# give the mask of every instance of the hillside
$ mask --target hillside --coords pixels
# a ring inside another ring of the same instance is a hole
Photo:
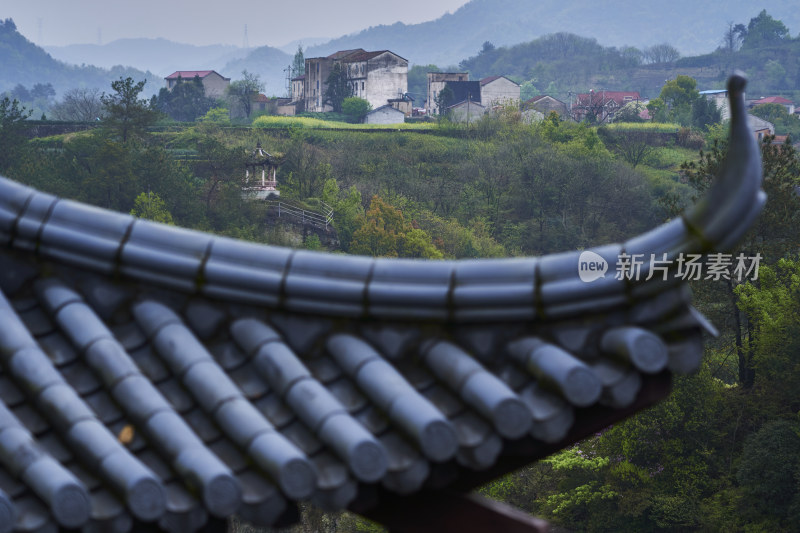
[[[264,94],[271,96],[284,96],[286,92],[285,76],[284,69],[291,64],[293,56],[273,47],[263,46],[253,50],[245,57],[230,61],[220,68],[219,72],[225,76],[234,79],[240,79],[243,70],[260,75],[261,80],[264,84]]]
[[[156,39],[139,38],[141,39],[119,39],[103,45],[91,44],[77,44],[65,46],[45,47],[45,50],[58,60],[77,65],[88,64],[104,68],[111,68],[117,65],[125,65],[144,70],[150,70],[162,78],[177,70],[218,69],[227,62],[243,57],[248,51],[235,46],[221,45],[197,46],[170,41],[162,38]]]
[[[31,42],[18,32],[13,22],[9,19],[0,22],[0,93],[13,89],[16,85],[31,86],[37,83],[51,83],[58,96],[71,88],[79,87],[98,88],[104,90],[109,88],[112,80],[129,76],[137,80],[148,79],[144,95],[149,96],[156,93],[162,84],[149,82],[160,79],[155,74],[128,67],[117,66],[110,69],[106,69],[93,66],[79,66],[69,65],[55,59],[44,50]]]
[[[391,49],[415,64],[436,64],[442,67],[458,64],[462,59],[475,55],[486,40],[499,47],[525,42],[550,33],[567,32],[597,39],[606,45],[618,47],[629,45],[641,48],[668,41],[684,55],[696,55],[710,52],[718,46],[729,21],[747,21],[765,8],[795,32],[800,28],[800,13],[794,0],[774,0],[768,4],[737,0],[726,1],[724,13],[716,3],[675,0],[668,5],[630,0],[619,0],[611,7],[584,0],[561,1],[557,0],[473,0],[454,12],[433,21],[411,25],[400,23],[378,26],[336,39],[322,45],[309,47],[305,56],[324,56],[338,50],[362,47],[366,49]]]

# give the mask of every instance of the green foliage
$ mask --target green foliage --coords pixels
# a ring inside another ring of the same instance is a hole
[[[755,17],[750,20],[742,45],[742,49],[750,49],[773,45],[790,38],[789,31],[781,21],[773,19],[764,9]]]
[[[27,110],[16,100],[12,100],[7,97],[5,97],[0,100],[0,147],[0,172],[5,172],[20,157],[20,153],[25,147],[26,139],[22,133],[24,126],[24,121],[31,115],[31,111]]]
[[[353,122],[358,121],[367,113],[372,110],[372,106],[367,100],[357,97],[348,97],[343,100],[341,108],[342,113],[350,117]]]
[[[332,107],[334,112],[342,112],[342,105],[344,100],[354,95],[348,77],[346,69],[338,62],[333,65],[329,74],[325,82],[325,89],[323,95],[323,103]]]
[[[305,74],[305,61],[303,49],[302,44],[298,44],[298,48],[293,57],[292,68],[292,76],[295,77],[301,76]]]
[[[761,104],[756,106],[752,109],[751,114],[767,120],[775,125],[776,134],[783,135],[790,135],[794,141],[800,139],[800,118],[795,114],[790,114],[785,106],[780,104]]]
[[[146,80],[136,82],[130,77],[112,82],[111,87],[114,92],[108,96],[104,94],[101,98],[104,109],[103,125],[107,128],[124,143],[134,137],[140,137],[144,135],[148,126],[154,123],[157,118],[157,113],[151,107],[147,100],[138,98],[144,88]]]
[[[191,122],[204,115],[210,110],[215,103],[214,99],[205,96],[205,89],[200,78],[196,75],[193,80],[182,80],[178,78],[175,86],[170,90],[163,88],[159,92],[156,102],[156,108],[174,120],[178,121]]]
[[[228,109],[220,107],[213,107],[206,112],[204,116],[196,118],[198,122],[224,125],[230,123],[230,117]]]
[[[444,256],[430,241],[428,234],[419,228],[415,228],[405,220],[401,211],[377,196],[373,196],[369,208],[359,222],[359,227],[354,231],[350,248],[351,254],[370,255],[376,257],[398,257],[440,259]]]
[[[774,420],[766,424],[745,441],[739,466],[736,477],[752,506],[750,510],[764,519],[770,519],[778,529],[793,528],[796,524],[797,515],[800,507],[800,423],[784,420]]]
[[[161,223],[172,225],[174,224],[172,215],[168,210],[165,203],[157,193],[143,193],[138,195],[134,201],[130,214],[137,217],[150,220]]]

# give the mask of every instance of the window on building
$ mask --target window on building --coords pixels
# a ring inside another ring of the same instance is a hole
[[[361,90],[364,91],[365,85],[363,81],[361,83]]]

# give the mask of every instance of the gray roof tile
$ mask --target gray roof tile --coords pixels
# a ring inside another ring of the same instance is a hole
[[[579,251],[538,258],[476,261],[427,261],[335,256],[253,244],[160,225],[49,196],[0,178],[0,439],[0,531],[55,531],[65,526],[100,532],[152,526],[175,532],[220,527],[234,511],[258,525],[271,526],[295,513],[297,500],[308,499],[328,510],[390,508],[397,497],[457,485],[459,491],[538,454],[518,455],[519,449],[548,449],[586,431],[588,412],[617,413],[644,405],[648,386],[664,387],[669,374],[694,371],[702,355],[702,331],[714,331],[692,307],[681,280],[632,282],[607,277],[587,285],[576,274]],[[591,249],[610,262],[620,253],[692,253],[727,246],[744,232],[763,203],[757,153],[749,135],[740,135],[722,186],[711,189],[712,197],[684,217],[624,243]]]

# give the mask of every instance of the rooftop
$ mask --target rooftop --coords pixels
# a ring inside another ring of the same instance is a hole
[[[164,79],[175,79],[179,78],[186,79],[191,79],[198,75],[201,79],[213,73],[227,80],[230,80],[230,78],[226,78],[213,70],[188,70],[186,71],[177,71],[169,75]]]
[[[565,446],[668,394],[671,373],[691,372],[699,364],[706,321],[694,308],[680,278],[643,282],[607,277],[590,284],[578,278],[580,252],[501,260],[431,261],[339,256],[248,243],[154,223],[47,195],[0,177],[0,532],[75,529],[115,531],[157,527],[167,531],[226,530],[226,518],[234,513],[258,526],[280,526],[297,518],[297,501],[309,500],[327,510],[350,509],[388,524],[421,525],[460,493]],[[763,203],[755,140],[740,134],[730,141],[742,164],[728,167],[709,199],[680,218],[625,243],[588,250],[607,262],[620,254],[661,250],[694,253],[699,240],[713,249],[724,249],[744,234]],[[454,512],[451,524],[464,523],[469,515]]]

